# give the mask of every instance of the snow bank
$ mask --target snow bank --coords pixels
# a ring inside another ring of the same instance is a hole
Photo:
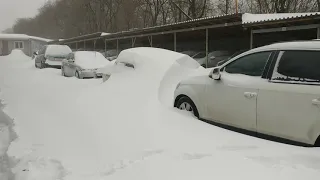
[[[12,119],[3,112],[3,106],[1,99],[0,100],[0,179],[3,180],[11,180],[13,177],[12,170],[11,172],[12,165],[10,162],[10,158],[7,153],[10,145],[17,137],[17,136],[13,128],[14,124]]]
[[[92,69],[101,68],[111,63],[100,53],[98,52],[80,51],[77,51],[79,52],[75,52],[75,63],[81,67],[81,68],[86,69]]]

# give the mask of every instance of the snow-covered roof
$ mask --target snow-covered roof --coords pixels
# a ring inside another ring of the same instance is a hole
[[[102,36],[110,35],[112,33],[108,33],[102,32],[101,35]]]
[[[40,37],[30,36],[23,34],[0,34],[0,39],[13,40],[30,40],[28,39],[41,41],[48,42],[52,40],[43,38]]]
[[[242,23],[245,24],[249,24],[263,22],[272,21],[283,20],[299,18],[307,17],[311,16],[320,15],[320,12],[311,12],[309,13],[282,13],[264,14],[256,14],[244,13],[242,16]]]

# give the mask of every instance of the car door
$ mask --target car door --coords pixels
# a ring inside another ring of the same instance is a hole
[[[260,52],[243,56],[235,60],[230,62],[222,67],[221,72],[221,80],[213,80],[208,83],[206,90],[206,95],[208,100],[207,107],[207,112],[209,120],[216,121],[223,124],[251,131],[256,131],[256,117],[258,90],[261,83],[267,79],[260,78],[262,75],[268,60],[271,56],[273,52]]]
[[[270,81],[265,83],[259,91],[257,118],[258,122],[258,132],[295,141],[309,144],[313,144],[319,135],[320,133],[320,73],[319,69],[320,65],[320,51],[281,51],[272,71],[269,76]]]

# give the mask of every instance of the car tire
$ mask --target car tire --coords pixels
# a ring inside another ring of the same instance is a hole
[[[82,79],[79,72],[77,70],[75,73],[76,78],[81,79]]]
[[[199,114],[197,108],[194,103],[189,97],[185,96],[182,97],[178,100],[176,104],[176,108],[179,108],[177,109],[188,111],[193,113],[193,115],[197,117],[198,118],[199,118]]]
[[[44,69],[45,67],[45,65],[42,61],[40,64],[40,69]]]

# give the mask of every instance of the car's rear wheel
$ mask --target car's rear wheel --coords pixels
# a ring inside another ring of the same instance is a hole
[[[77,71],[76,70],[75,75],[78,79],[82,79],[79,72]]]
[[[186,96],[184,96],[182,97],[178,100],[176,104],[176,108],[178,108],[178,109],[190,112],[195,116],[198,118],[199,118],[199,114],[197,109],[194,103],[191,99]]]

